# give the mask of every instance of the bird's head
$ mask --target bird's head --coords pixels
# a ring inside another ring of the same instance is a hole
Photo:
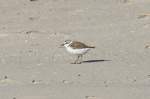
[[[65,40],[63,44],[60,45],[63,46],[67,47],[72,41],[70,40]]]

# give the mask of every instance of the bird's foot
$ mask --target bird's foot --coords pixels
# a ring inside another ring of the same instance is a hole
[[[70,64],[81,64],[83,62],[73,62]]]
[[[78,64],[75,62],[71,62],[71,64]]]
[[[83,62],[77,62],[77,64],[81,64]]]

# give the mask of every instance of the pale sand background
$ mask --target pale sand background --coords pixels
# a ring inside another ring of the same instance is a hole
[[[150,0],[38,0],[34,1],[26,0],[0,0],[0,99],[150,99],[150,49],[144,47],[148,44],[150,46]],[[77,65],[69,64],[73,59],[74,57],[70,55],[63,49],[58,47],[66,39],[78,40],[90,45],[95,45],[97,48],[89,52],[84,58],[84,60],[111,60],[109,61],[102,61],[89,63],[85,63]],[[144,16],[141,14],[149,14]]]

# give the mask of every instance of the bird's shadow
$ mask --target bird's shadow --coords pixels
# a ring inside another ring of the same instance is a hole
[[[83,63],[90,63],[101,62],[108,61],[112,61],[110,60],[100,59],[102,60],[91,60],[83,61]]]

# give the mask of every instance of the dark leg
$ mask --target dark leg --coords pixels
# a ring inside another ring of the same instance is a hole
[[[79,59],[77,63],[80,64],[82,63],[82,56],[84,55],[79,55]]]
[[[70,64],[77,64],[79,60],[80,56],[81,55],[78,55],[76,60],[72,63]]]
[[[80,63],[81,62],[82,64],[83,60],[83,55],[81,55]]]

